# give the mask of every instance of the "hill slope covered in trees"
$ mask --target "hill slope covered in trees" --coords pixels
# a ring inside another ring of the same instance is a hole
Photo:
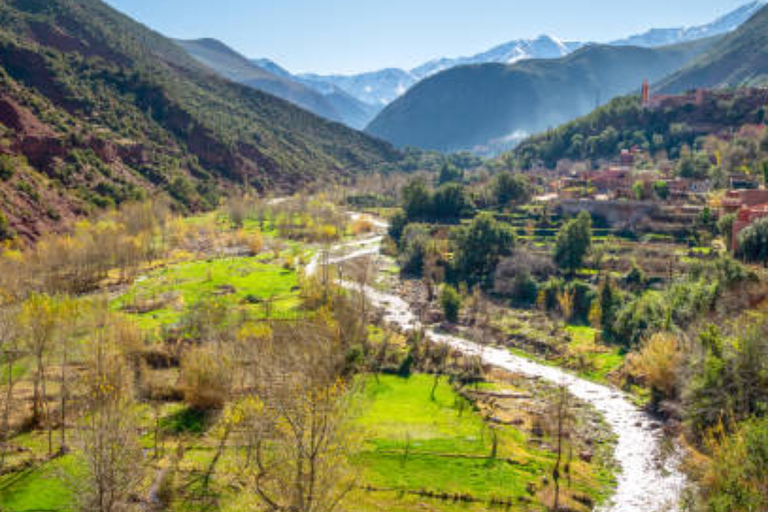
[[[400,155],[388,144],[309,113],[273,96],[220,78],[195,61],[171,41],[128,18],[98,0],[10,0],[0,4],[0,198],[0,239],[16,233],[32,238],[63,219],[160,190],[168,193],[178,204],[190,208],[210,207],[226,187],[247,184],[258,189],[293,188],[321,179],[330,180],[400,159]]]
[[[691,146],[702,136],[733,133],[745,125],[764,123],[768,101],[768,89],[742,89],[734,91],[713,91],[705,94],[700,104],[696,104],[695,95],[676,97],[656,108],[643,109],[639,96],[628,96],[617,98],[587,115],[555,129],[532,137],[521,143],[514,152],[522,166],[526,168],[538,162],[553,168],[561,160],[605,160],[617,157],[622,150],[637,147],[653,154],[664,150],[671,159],[679,158],[684,147]]]

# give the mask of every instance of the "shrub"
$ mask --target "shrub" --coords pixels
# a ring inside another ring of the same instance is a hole
[[[707,468],[703,482],[703,487],[709,512],[746,512],[762,510],[768,510],[768,486],[765,479],[768,474],[768,417],[763,419],[750,421],[741,426],[737,432],[715,445],[713,458]]]
[[[456,289],[449,285],[443,285],[440,295],[440,301],[443,312],[448,321],[454,323],[458,322],[461,305],[461,298]]]
[[[222,354],[214,352],[211,348],[206,346],[189,349],[185,354],[182,361],[180,380],[185,403],[196,410],[210,410],[222,408],[229,397],[231,389],[231,361]]]
[[[2,212],[0,212],[0,241],[14,238],[16,235],[15,231],[12,229],[9,222]]]
[[[663,295],[657,292],[648,292],[626,304],[617,314],[613,329],[613,336],[616,341],[626,346],[637,346],[644,338],[664,329],[668,321],[668,306]]]
[[[260,231],[255,231],[249,236],[248,241],[248,248],[252,255],[257,255],[262,251],[264,244],[263,237]]]
[[[683,354],[680,349],[677,337],[668,333],[657,333],[645,342],[639,353],[633,354],[628,358],[627,363],[629,374],[642,381],[651,388],[653,405],[657,406],[664,400],[675,399],[678,395],[678,375],[683,362]]]
[[[6,181],[12,178],[16,172],[16,163],[14,159],[10,155],[4,154],[0,154],[0,180]]]
[[[363,217],[359,217],[354,220],[351,225],[350,229],[353,235],[359,236],[360,235],[369,233],[373,231],[374,226],[370,219]]]

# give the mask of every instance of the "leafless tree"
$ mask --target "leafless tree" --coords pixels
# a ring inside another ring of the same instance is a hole
[[[138,438],[138,420],[133,401],[131,372],[119,347],[111,342],[114,333],[109,318],[103,315],[98,315],[88,344],[90,351],[86,358],[86,369],[83,379],[84,408],[78,438],[80,451],[85,461],[85,469],[82,475],[72,479],[79,509],[85,512],[119,512],[127,509],[129,498],[143,477],[142,451]]]
[[[254,491],[267,510],[278,512],[334,512],[354,486],[355,480],[346,463],[349,438],[346,434],[344,415],[348,393],[347,383],[338,376],[344,361],[333,332],[327,326],[314,322],[306,324],[276,325],[270,340],[263,340],[259,352],[259,360],[252,368],[255,393],[243,402],[241,431],[249,448],[245,471]]]
[[[18,379],[14,366],[17,361],[23,356],[19,347],[18,342],[17,312],[9,307],[5,307],[0,310],[0,362],[2,366],[0,373],[4,373],[0,389],[3,393],[0,397],[0,430],[0,472],[4,466],[7,453],[7,445],[10,435],[10,415],[13,405],[14,389]]]

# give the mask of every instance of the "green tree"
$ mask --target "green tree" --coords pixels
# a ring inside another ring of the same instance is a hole
[[[455,252],[454,261],[454,269],[458,279],[470,285],[480,284],[486,288],[492,286],[495,269],[502,257],[510,255],[514,249],[515,237],[513,230],[508,226],[497,221],[491,214],[486,212],[475,217],[469,226],[456,229],[453,234],[453,240]]]
[[[664,200],[668,200],[670,193],[669,186],[667,182],[663,180],[658,180],[653,184],[653,188],[654,192],[659,199]]]
[[[571,273],[580,268],[585,257],[591,248],[592,238],[592,220],[590,214],[586,211],[581,211],[577,217],[568,221],[561,229],[557,237],[554,258],[556,264],[561,268]]]
[[[733,235],[733,230],[734,224],[737,218],[737,214],[733,213],[722,216],[717,223],[718,232],[722,235],[725,240],[728,247],[730,248]]]
[[[461,297],[455,288],[449,285],[444,285],[441,290],[440,297],[440,301],[443,312],[448,321],[454,323],[458,322],[461,305]]]
[[[621,306],[621,298],[615,285],[610,277],[605,277],[600,286],[598,295],[599,313],[599,322],[603,329],[603,332],[607,339],[612,339],[613,335],[613,328],[617,313]]]
[[[403,199],[403,209],[406,215],[409,220],[423,219],[428,215],[431,209],[432,198],[431,193],[426,182],[423,178],[413,178],[404,188],[402,193]]]
[[[761,164],[761,168],[763,179],[764,186],[768,186],[768,160],[764,160]]]
[[[750,421],[741,426],[737,432],[727,438],[715,448],[713,460],[709,464],[706,474],[704,491],[709,512],[748,512],[768,509],[768,484],[765,479],[768,474],[768,418]]]
[[[432,200],[432,216],[439,219],[458,219],[470,213],[473,207],[472,203],[467,194],[466,189],[463,185],[456,183],[449,183],[438,188],[434,194]]]
[[[766,264],[768,261],[768,218],[758,220],[743,230],[739,233],[738,241],[739,247],[737,252],[740,257],[749,262]]]
[[[532,188],[529,180],[525,175],[518,173],[506,172],[502,172],[495,177],[491,185],[492,194],[496,204],[503,207],[511,203],[518,203],[523,202],[529,199],[532,193]]]
[[[459,182],[459,183],[463,181],[463,174],[461,170],[455,165],[451,161],[446,161],[443,165],[440,172],[438,180],[438,184],[443,185],[448,183]]]
[[[401,270],[404,274],[416,277],[421,277],[424,271],[424,267],[431,239],[429,231],[425,225],[421,224],[409,224],[404,231],[401,240],[401,248],[400,255],[398,260]]]

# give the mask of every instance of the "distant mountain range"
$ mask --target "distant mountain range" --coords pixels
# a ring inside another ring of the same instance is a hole
[[[197,60],[226,78],[248,85],[286,100],[327,119],[340,122],[357,129],[363,129],[388,105],[404,94],[421,80],[458,66],[493,63],[514,64],[524,60],[561,58],[587,45],[583,42],[564,41],[552,36],[542,35],[536,38],[514,40],[472,56],[435,59],[409,70],[393,68],[351,75],[294,74],[270,59],[248,59],[223,43],[212,38],[177,42]],[[764,5],[767,0],[758,0],[745,5],[706,25],[691,27],[656,29],[607,44],[618,46],[637,46],[649,48],[702,39],[730,32],[740,25]]]
[[[644,79],[658,80],[679,69],[711,46],[716,37],[684,44],[658,48],[645,48],[630,46],[589,45],[560,59],[523,60],[511,65],[490,63],[455,67],[424,79],[384,109],[367,128],[367,132],[402,147],[411,146],[447,152],[466,150],[492,155],[512,146],[527,134],[553,127],[590,112],[596,106],[616,96],[638,90]]]
[[[614,45],[626,45],[652,47],[674,44],[706,38],[731,32],[743,24],[768,3],[766,0],[758,0],[746,4],[708,24],[699,26],[658,29],[653,29],[644,33],[613,42]]]
[[[533,39],[521,39],[513,40],[476,55],[466,57],[434,59],[410,70],[393,68],[352,75],[332,75],[302,74],[295,77],[321,92],[328,86],[335,86],[359,100],[380,110],[424,78],[459,65],[492,63],[511,64],[527,59],[560,58],[584,46],[586,42],[563,41],[553,36],[543,35]],[[642,34],[609,43],[613,45],[652,47],[669,45],[716,36],[732,31],[746,21],[765,4],[765,0],[751,2],[705,25],[689,27],[654,29]]]
[[[354,128],[362,129],[376,112],[374,108],[356,99],[339,88],[331,85],[323,90],[315,89],[294,78],[285,70],[268,60],[251,61],[218,40],[208,38],[195,40],[179,40],[175,41],[199,62],[226,78],[255,88],[291,102],[326,119],[344,123]]]

